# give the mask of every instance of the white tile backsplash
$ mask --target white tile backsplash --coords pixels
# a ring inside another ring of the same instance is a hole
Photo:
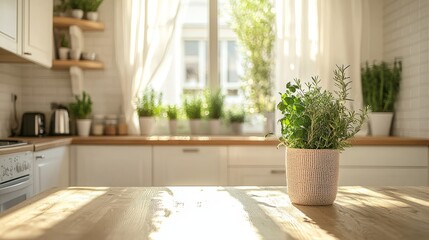
[[[383,17],[383,58],[387,61],[391,61],[396,57],[402,57],[403,65],[403,70],[401,88],[398,101],[396,105],[396,113],[394,125],[394,134],[402,136],[423,137],[429,137],[429,107],[427,103],[429,100],[429,79],[428,75],[429,61],[428,51],[429,47],[428,23],[429,21],[429,1],[425,0],[409,0],[405,1],[393,0],[384,0]]]
[[[11,134],[10,129],[11,122],[13,118],[13,111],[12,92],[18,96],[17,107],[18,114],[20,114],[21,96],[21,76],[20,65],[12,64],[0,64],[0,138],[4,138],[9,136]]]

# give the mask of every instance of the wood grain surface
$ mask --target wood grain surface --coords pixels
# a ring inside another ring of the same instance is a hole
[[[332,206],[301,206],[291,204],[285,187],[175,187],[153,188],[106,188],[72,187],[65,189],[56,189],[43,193],[12,208],[0,215],[0,239],[247,239],[429,239],[429,187],[386,187],[378,188],[356,187],[340,187],[337,199]]]

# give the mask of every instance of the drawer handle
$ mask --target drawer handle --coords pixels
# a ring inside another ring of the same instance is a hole
[[[198,153],[199,151],[199,149],[197,148],[186,148],[182,150],[184,153]]]
[[[273,174],[285,174],[286,173],[285,170],[271,170],[270,173]]]
[[[29,52],[24,52],[24,55],[33,55]]]
[[[36,160],[41,159],[45,159],[45,155],[38,155],[37,157],[36,155]]]

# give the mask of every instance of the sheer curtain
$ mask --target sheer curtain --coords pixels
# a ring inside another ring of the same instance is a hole
[[[178,16],[180,5],[180,0],[115,0],[115,44],[116,62],[119,73],[122,90],[122,106],[125,117],[129,127],[129,134],[139,134],[138,116],[135,110],[135,102],[137,98],[149,85],[160,81],[164,81],[166,77],[165,70],[171,62],[169,56],[170,48],[176,27],[176,21]]]
[[[333,71],[337,65],[350,65],[347,73],[351,77],[352,83],[351,96],[354,100],[352,108],[359,109],[362,105],[362,99],[360,77],[362,30],[362,10],[363,2],[369,0],[276,0],[277,18],[276,70],[275,74],[277,91],[282,93],[285,89],[285,84],[295,78],[299,78],[304,82],[310,80],[310,76],[320,76],[323,87],[330,90],[334,89],[333,76]],[[280,114],[277,110],[275,119],[279,119]],[[280,127],[276,125],[278,132]]]

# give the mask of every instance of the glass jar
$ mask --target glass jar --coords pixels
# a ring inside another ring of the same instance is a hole
[[[117,128],[117,134],[120,135],[128,135],[128,130],[126,120],[124,115],[121,115],[119,119],[119,122]]]
[[[111,136],[116,135],[117,121],[117,116],[113,114],[111,115],[107,115],[105,120],[105,124],[104,131],[105,135]]]
[[[97,114],[99,115],[93,115],[92,131],[92,135],[99,136],[103,135],[104,125],[104,115]]]

